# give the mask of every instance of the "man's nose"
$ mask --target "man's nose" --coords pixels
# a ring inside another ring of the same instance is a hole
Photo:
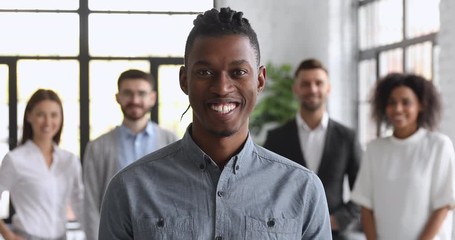
[[[223,95],[232,91],[234,84],[233,86],[233,81],[229,75],[229,74],[226,73],[222,73],[218,75],[215,78],[211,87],[212,91],[220,95]]]
[[[314,93],[318,91],[318,87],[317,84],[310,84],[310,90],[313,94]]]

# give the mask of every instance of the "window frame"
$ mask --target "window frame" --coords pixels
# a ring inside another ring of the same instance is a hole
[[[407,29],[406,19],[408,19],[406,10],[407,8],[406,4],[408,4],[407,0],[401,0],[403,8],[403,18],[402,40],[398,42],[367,48],[362,50],[359,45],[358,58],[358,67],[359,71],[358,76],[358,86],[361,86],[361,81],[365,81],[365,79],[360,79],[361,74],[360,69],[361,63],[365,61],[374,60],[376,66],[375,71],[376,81],[382,77],[381,73],[382,71],[380,61],[380,55],[384,52],[397,49],[401,49],[403,53],[402,64],[404,73],[406,72],[407,60],[407,48],[414,45],[427,42],[431,43],[431,64],[432,79],[436,79],[438,78],[435,64],[437,64],[436,53],[435,49],[438,48],[438,31],[421,36],[408,38],[406,35]],[[368,139],[368,131],[359,127],[359,134],[362,145],[364,145],[372,139]],[[357,11],[360,12],[360,8],[380,1],[382,0],[357,0]],[[386,131],[381,124],[375,123],[375,126],[368,126],[370,127],[374,127],[376,132],[375,137],[383,137]],[[360,127],[361,124],[361,115],[364,112],[359,111],[357,118]],[[364,101],[358,101],[358,109],[367,102]],[[367,94],[360,88],[358,88],[358,94],[363,95]],[[358,41],[360,42],[361,35],[360,28],[358,31]],[[369,115],[367,119],[372,119]],[[357,20],[361,22],[361,19]]]

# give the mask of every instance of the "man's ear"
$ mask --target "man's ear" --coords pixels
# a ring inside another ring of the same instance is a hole
[[[152,90],[149,96],[151,105],[153,106],[151,107],[154,107],[156,103],[157,95],[156,91]]]
[[[258,94],[262,92],[264,90],[266,81],[266,67],[264,66],[260,66],[259,68],[258,77],[258,81],[257,92]]]
[[[120,103],[119,99],[120,97],[119,93],[116,93],[115,96],[116,101],[119,105]]]
[[[179,81],[181,90],[187,95],[188,95],[188,87],[187,78],[186,69],[183,65],[180,69],[179,74]]]

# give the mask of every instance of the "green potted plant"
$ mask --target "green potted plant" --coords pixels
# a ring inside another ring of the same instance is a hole
[[[283,64],[280,66],[276,66],[271,63],[266,64],[267,76],[266,86],[250,118],[250,129],[253,135],[258,135],[263,131],[265,127],[271,124],[283,124],[291,118],[294,117],[298,108],[298,104],[293,94],[292,89],[293,82],[294,80],[291,71],[292,67],[288,64]]]

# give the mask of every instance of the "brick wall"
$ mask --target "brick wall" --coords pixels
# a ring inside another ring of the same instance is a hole
[[[455,143],[455,99],[452,97],[455,96],[455,13],[455,0],[441,0],[440,7],[440,12],[441,28],[438,39],[440,47],[439,70],[439,76],[438,85],[442,95],[444,107],[443,119],[442,120],[441,131],[447,134]]]

